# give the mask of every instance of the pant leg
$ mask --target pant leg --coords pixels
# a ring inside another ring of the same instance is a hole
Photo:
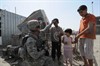
[[[93,59],[94,58],[93,55],[94,57],[93,52],[93,39],[90,39],[86,38],[85,40],[85,44],[84,48],[85,56],[87,59]]]
[[[55,44],[56,46],[55,42],[52,42],[52,51],[51,56],[52,54],[52,59],[55,60],[56,48]]]
[[[81,55],[84,56],[88,59],[93,59],[93,40],[91,39],[86,38],[82,38],[81,40],[80,38],[80,43],[79,47]]]
[[[80,40],[79,48],[81,56],[85,56],[84,47],[85,40],[82,38]]]
[[[58,41],[57,44],[57,55],[58,61],[60,59],[61,53],[61,45]]]

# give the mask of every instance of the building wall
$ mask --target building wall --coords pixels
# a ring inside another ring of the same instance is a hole
[[[12,34],[13,35],[17,35],[21,33],[17,27],[17,25],[21,23],[21,21],[25,19],[25,17],[18,15],[14,13],[9,12],[5,10],[0,10],[1,16],[0,14],[1,20],[1,30],[2,44],[6,45],[4,44],[10,44]]]
[[[1,33],[1,12],[0,14],[0,46],[2,44],[2,40]]]
[[[96,17],[96,34],[99,35],[100,35],[100,16]]]

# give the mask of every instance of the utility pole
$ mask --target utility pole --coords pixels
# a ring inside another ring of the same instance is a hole
[[[92,14],[94,14],[93,5],[93,1],[91,2],[92,8]]]
[[[16,13],[16,6],[15,8],[15,15]]]
[[[14,33],[16,33],[16,6],[15,8],[15,20],[14,24],[15,28],[14,29]]]

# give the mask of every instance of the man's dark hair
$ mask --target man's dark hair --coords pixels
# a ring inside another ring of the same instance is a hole
[[[78,9],[77,11],[79,12],[83,10],[87,10],[87,6],[85,5],[81,5]]]
[[[72,29],[66,29],[65,32],[66,33],[72,34]]]
[[[56,17],[55,19],[52,20],[55,21],[59,23],[59,21]]]

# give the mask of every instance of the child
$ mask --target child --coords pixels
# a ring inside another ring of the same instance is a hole
[[[66,29],[65,31],[65,35],[62,36],[62,43],[65,45],[63,47],[64,51],[63,49],[64,53],[64,60],[66,63],[67,64],[69,60],[70,66],[72,66],[72,53],[73,55],[72,50],[73,50],[72,47],[72,42],[73,44],[72,39],[70,36],[72,34],[72,30],[70,29]]]

